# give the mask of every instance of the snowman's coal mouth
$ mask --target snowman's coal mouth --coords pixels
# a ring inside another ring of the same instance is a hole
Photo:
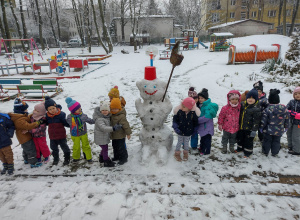
[[[152,93],[148,93],[146,90],[145,93],[149,95],[153,95],[159,90],[156,90]]]

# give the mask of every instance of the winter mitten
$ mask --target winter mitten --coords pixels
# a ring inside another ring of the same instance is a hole
[[[250,136],[251,137],[253,137],[253,139],[256,135],[256,131],[251,131]]]
[[[113,126],[113,131],[116,131],[122,128],[122,125],[118,124],[117,124]]]
[[[182,133],[179,128],[174,128],[174,130],[178,135],[182,135]]]
[[[300,113],[298,113],[295,115],[295,119],[300,120]]]

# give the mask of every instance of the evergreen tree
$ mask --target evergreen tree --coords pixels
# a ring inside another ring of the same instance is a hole
[[[275,75],[288,75],[293,76],[300,73],[300,32],[298,31],[299,32],[294,32],[292,38],[294,39],[293,40],[289,45],[290,47],[288,51],[286,52],[285,59],[280,65],[275,65],[274,70],[275,71],[271,71],[270,74]]]

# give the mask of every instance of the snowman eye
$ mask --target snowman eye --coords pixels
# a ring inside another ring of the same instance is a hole
[[[144,89],[145,88],[148,86],[144,85]]]
[[[156,88],[156,85],[154,85],[153,88]]]

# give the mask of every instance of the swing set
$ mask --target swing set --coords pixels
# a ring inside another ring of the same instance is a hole
[[[7,54],[9,54],[9,52],[5,43],[5,41],[30,41],[31,49],[32,62],[33,61],[34,61],[33,51],[34,47],[34,45],[37,50],[39,54],[43,61],[43,59],[42,54],[40,52],[33,38],[27,39],[5,39],[1,38],[0,48],[1,46],[2,48],[2,42],[3,44],[3,45],[5,48]],[[1,54],[1,49],[0,51],[0,56]],[[10,59],[10,54],[9,57]]]

